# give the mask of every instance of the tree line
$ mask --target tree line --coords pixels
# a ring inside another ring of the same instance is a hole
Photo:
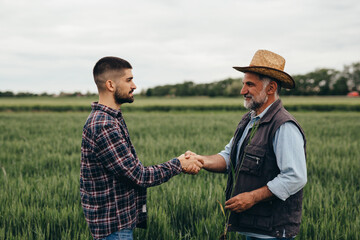
[[[296,95],[308,96],[345,95],[351,91],[360,91],[360,62],[349,65],[346,65],[342,71],[327,68],[317,69],[307,74],[293,75],[296,87],[294,90],[282,89],[281,95]],[[207,96],[214,97],[219,96],[232,97],[239,96],[242,85],[242,78],[226,78],[228,79],[210,83],[197,84],[191,81],[185,81],[184,83],[158,86],[141,91],[141,95],[146,96]]]
[[[296,87],[290,90],[286,89],[282,89],[281,95],[323,96],[330,95],[345,95],[352,91],[360,91],[360,61],[349,65],[345,65],[342,71],[327,68],[317,69],[306,74],[297,75],[293,75]],[[197,84],[191,81],[185,81],[184,83],[158,86],[141,91],[140,95],[145,96],[207,96],[214,97],[218,96],[229,97],[235,97],[240,95],[240,91],[242,87],[242,78],[228,78],[223,80],[210,83]],[[73,97],[94,96],[98,94],[87,92],[85,95],[79,92],[69,93],[62,92],[58,95],[54,95],[45,93],[38,94],[26,92],[14,93],[10,91],[0,91],[0,97],[32,97],[36,96],[55,97]]]

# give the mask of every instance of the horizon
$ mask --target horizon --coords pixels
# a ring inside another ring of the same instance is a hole
[[[94,94],[98,94],[97,90],[93,92],[89,91],[76,91],[78,90],[70,91],[47,92],[46,91],[40,92],[22,91],[18,91],[6,90],[0,89],[0,92],[4,93],[5,92],[11,92],[15,94],[15,95],[20,93],[31,94],[39,95],[44,94],[55,96],[58,96],[62,94],[66,95],[68,94],[72,94],[79,93],[83,95]],[[174,83],[165,83],[161,85],[151,86],[150,87],[139,90],[138,86],[134,95],[141,95],[142,91],[145,91],[149,89],[167,85],[171,85],[182,84],[191,80],[183,80],[182,82]],[[218,82],[223,81],[230,78],[235,79],[242,79],[242,75],[238,77],[229,77],[218,80],[203,82],[200,83],[192,81],[195,84],[209,84]],[[300,74],[293,75],[293,76],[302,75],[306,75],[306,74],[314,72],[321,69],[328,69],[330,70],[332,68],[328,68],[324,67],[325,68],[316,68],[313,70],[309,72]],[[351,64],[360,63],[360,59],[358,62],[354,62],[350,64],[343,66],[343,70],[346,66],[352,65]],[[338,71],[342,71],[339,69],[332,69]],[[353,91],[348,91],[351,92]]]
[[[344,66],[359,61],[360,43],[360,19],[357,15],[360,11],[360,2],[354,0],[340,1],[332,0],[326,1],[296,0],[292,1],[280,0],[271,1],[259,0],[248,2],[240,2],[233,0],[222,2],[201,0],[195,2],[188,0],[177,2],[171,2],[160,0],[149,2],[142,0],[131,2],[109,0],[101,4],[95,1],[87,1],[81,0],[76,2],[55,0],[50,2],[43,0],[32,2],[21,1],[0,1],[0,10],[3,24],[0,33],[0,91],[47,93],[74,92],[97,92],[92,76],[92,69],[97,60],[104,56],[117,56],[128,60],[133,66],[134,80],[138,87],[137,91],[167,84],[180,84],[186,81],[192,81],[197,84],[207,83],[229,78],[240,78],[242,74],[231,68],[235,66],[247,66],[257,49],[267,49],[283,56],[286,60],[285,72],[295,76],[323,68],[342,70]]]

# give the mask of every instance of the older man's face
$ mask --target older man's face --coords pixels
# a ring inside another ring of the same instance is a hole
[[[245,75],[243,81],[243,86],[241,90],[241,93],[244,97],[244,107],[255,111],[261,107],[268,99],[268,97],[266,93],[266,85],[264,88],[264,82],[259,79],[258,75],[251,73],[245,73]]]

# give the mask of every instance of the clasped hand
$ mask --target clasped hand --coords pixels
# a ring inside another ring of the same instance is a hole
[[[188,151],[184,154],[183,154],[177,158],[180,160],[180,161],[183,172],[188,173],[186,174],[191,174],[195,175],[196,174],[200,171],[204,164],[204,161],[200,156],[189,151]]]

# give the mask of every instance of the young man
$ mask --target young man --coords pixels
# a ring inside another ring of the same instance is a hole
[[[146,227],[146,188],[163,183],[183,171],[195,175],[201,169],[203,162],[194,158],[187,159],[182,155],[162,164],[148,167],[143,166],[137,157],[135,150],[130,139],[129,133],[120,108],[123,103],[131,103],[135,100],[133,93],[136,88],[133,80],[132,67],[127,61],[116,57],[104,57],[97,62],[93,70],[94,79],[99,93],[99,101],[92,104],[92,110],[83,129],[81,152],[81,161],[80,184],[81,202],[85,217],[93,237],[97,239],[132,239],[132,232],[135,227]]]
[[[223,151],[218,154],[207,156],[202,156],[188,151],[185,156],[194,156],[204,161],[204,168],[209,171],[218,172],[224,172],[228,171],[229,175],[226,194],[225,208],[231,211],[228,230],[240,232],[249,239],[291,239],[299,233],[302,209],[302,189],[307,182],[305,152],[306,142],[304,132],[293,116],[284,109],[279,98],[280,86],[291,89],[296,86],[291,76],[284,72],[285,59],[275,53],[265,50],[259,50],[255,54],[249,67],[233,67],[245,74],[241,93],[244,97],[244,106],[251,111],[243,116],[233,137]]]

